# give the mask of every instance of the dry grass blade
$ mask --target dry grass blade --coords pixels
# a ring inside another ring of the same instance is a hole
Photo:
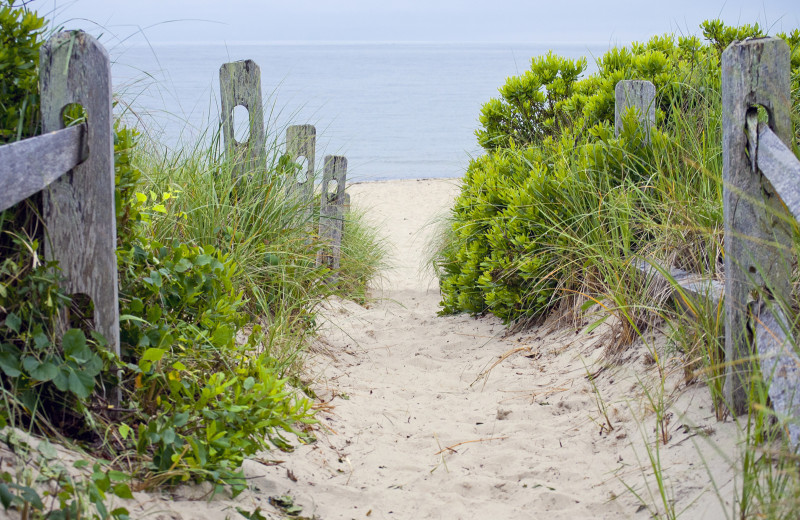
[[[454,448],[463,445],[471,443],[486,442],[496,440],[503,440],[508,439],[508,436],[504,436],[500,437],[494,437],[477,439],[465,441],[460,442],[449,446],[442,449],[433,455],[439,455],[446,451],[456,452]]]
[[[493,369],[501,363],[513,355],[520,352],[526,351],[530,352],[532,347],[517,347],[510,350],[501,355],[500,358],[487,369],[481,372],[475,380],[470,384],[470,388],[483,378],[484,380],[484,385],[488,380],[488,376]]]

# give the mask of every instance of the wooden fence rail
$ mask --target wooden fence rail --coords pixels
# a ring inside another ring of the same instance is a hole
[[[791,150],[792,144],[789,47],[784,41],[776,38],[764,38],[732,43],[722,54],[723,140],[723,200],[725,235],[724,285],[675,269],[639,261],[635,267],[649,276],[673,283],[675,301],[689,297],[712,302],[717,306],[724,297],[726,377],[724,391],[726,404],[736,416],[749,410],[753,374],[760,368],[774,410],[785,422],[791,444],[800,449],[800,394],[800,357],[796,355],[791,325],[783,309],[789,308],[791,293],[791,273],[797,262],[792,253],[791,220],[800,221],[800,163]],[[647,82],[625,81],[616,90],[617,133],[620,128],[619,114],[630,107],[638,109],[640,119],[652,124],[651,107],[655,107],[655,89],[641,84]],[[768,124],[758,122],[759,109],[768,116]]]
[[[107,339],[111,349],[119,355],[119,323],[114,192],[112,94],[109,56],[94,38],[81,32],[64,32],[50,38],[42,48],[40,55],[40,94],[43,131],[49,133],[0,147],[0,210],[4,210],[38,192],[42,191],[42,213],[47,234],[45,241],[45,258],[58,261],[64,279],[62,286],[69,295],[87,295],[93,303],[94,328]],[[65,129],[64,111],[76,103],[83,108],[87,123]],[[59,322],[66,327],[67,316],[62,315]]]

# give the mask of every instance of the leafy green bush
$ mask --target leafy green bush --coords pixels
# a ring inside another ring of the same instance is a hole
[[[40,119],[38,89],[38,77],[39,49],[43,42],[45,19],[23,7],[14,7],[15,0],[10,0],[6,6],[0,7],[0,145],[38,134]]]
[[[250,329],[248,342],[237,344],[236,335],[252,322],[244,310],[243,294],[233,284],[240,271],[228,252],[224,254],[211,245],[190,245],[175,238],[164,244],[152,237],[156,222],[165,217],[178,196],[170,192],[142,192],[142,173],[132,161],[138,138],[134,130],[118,128],[116,141],[117,211],[119,235],[117,255],[120,272],[121,354],[128,368],[125,384],[132,406],[138,411],[134,419],[119,427],[121,438],[130,439],[138,454],[150,460],[142,469],[156,476],[155,480],[209,479],[221,485],[230,485],[236,494],[246,485],[239,470],[244,457],[274,445],[287,450],[290,446],[280,431],[304,435],[293,428],[296,422],[313,422],[308,401],[295,396],[279,376],[275,361],[262,352],[263,335],[258,324]]]
[[[734,38],[762,34],[758,27],[727,28],[719,22],[707,22],[703,29],[709,45],[694,37],[659,36],[645,43],[611,50],[598,60],[598,73],[579,79],[586,62],[564,59],[551,54],[533,59],[531,69],[519,77],[510,78],[500,90],[501,96],[483,106],[477,138],[487,153],[470,163],[452,213],[453,239],[439,259],[444,313],[488,311],[508,321],[541,315],[564,297],[577,294],[603,293],[620,281],[606,278],[609,254],[620,262],[620,269],[636,255],[644,253],[679,259],[687,269],[697,262],[714,265],[707,252],[719,251],[721,208],[719,124],[720,47]],[[614,137],[614,88],[621,79],[648,79],[656,85],[656,128],[651,131],[652,145],[644,145],[633,113],[627,114],[620,137]],[[793,96],[798,97],[799,31],[784,36],[792,47]],[[706,197],[702,203],[687,208],[683,196],[696,199],[691,190]]]
[[[175,239],[160,242],[153,237],[154,221],[166,214],[172,192],[145,190],[142,174],[132,160],[138,137],[133,129],[115,126],[115,198],[118,239],[121,321],[121,360],[108,352],[106,341],[81,319],[80,304],[59,288],[58,264],[41,262],[44,232],[32,199],[0,214],[0,389],[3,401],[0,422],[47,434],[57,433],[103,446],[105,455],[132,454],[146,483],[204,478],[241,492],[245,484],[240,469],[243,458],[270,447],[290,448],[285,431],[306,438],[294,425],[314,421],[308,400],[298,396],[279,375],[282,369],[264,350],[264,335],[244,311],[245,301],[233,281],[242,272],[230,255],[202,242],[185,243]],[[4,40],[0,53],[3,141],[32,136],[38,131],[37,69],[39,40],[44,21],[25,8],[0,8]],[[34,496],[8,480],[0,490],[18,489],[18,496],[2,495],[5,508],[23,501],[35,509]],[[92,477],[94,484],[81,490],[102,509],[100,481]],[[106,393],[114,386],[122,391],[123,407],[108,407]],[[60,317],[69,306],[72,329],[61,335]],[[245,331],[250,336],[246,342],[236,341]]]

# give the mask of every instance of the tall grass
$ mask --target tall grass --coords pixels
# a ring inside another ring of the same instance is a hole
[[[349,212],[346,218],[339,284],[324,283],[327,269],[316,264],[317,251],[324,245],[318,240],[319,194],[306,201],[298,197],[290,187],[295,181],[294,169],[283,154],[284,144],[274,135],[268,138],[264,168],[241,176],[236,175],[234,161],[224,156],[218,139],[201,137],[196,145],[175,151],[163,150],[152,142],[136,151],[135,164],[142,170],[146,191],[163,200],[163,210],[152,213],[153,238],[165,243],[175,239],[192,243],[213,245],[230,257],[239,268],[233,279],[234,291],[245,295],[247,310],[255,320],[261,322],[268,333],[266,349],[286,367],[300,368],[297,357],[316,330],[316,310],[319,303],[332,294],[363,301],[368,297],[367,286],[380,273],[386,252],[380,237],[359,212]]]

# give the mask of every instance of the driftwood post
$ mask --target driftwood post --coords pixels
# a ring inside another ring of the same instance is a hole
[[[340,255],[344,224],[345,207],[346,201],[345,191],[347,160],[344,156],[326,156],[324,162],[319,228],[319,233],[323,246],[318,257],[318,264],[326,266],[333,271],[328,281],[336,282],[337,272],[340,266]],[[332,192],[330,184],[336,182],[336,191]]]
[[[262,104],[260,69],[253,60],[246,60],[223,64],[220,68],[220,88],[224,144],[228,159],[234,162],[234,172],[237,177],[264,167],[265,159],[265,134]],[[249,138],[244,144],[235,140],[234,113],[235,106],[242,106],[247,109],[249,118]]]
[[[752,127],[757,118],[757,106],[763,107],[769,116],[769,126],[780,139],[791,147],[789,46],[780,39],[768,38],[732,43],[722,54],[723,136],[723,187],[725,242],[725,294],[726,330],[725,343],[726,369],[725,398],[732,412],[738,415],[748,411],[754,351],[750,309],[753,299],[766,298],[785,304],[789,302],[790,292],[789,282],[792,269],[790,228],[781,217],[786,213],[772,187],[756,169],[755,135],[750,137],[751,151],[748,158],[748,138],[745,132],[748,117]]]
[[[119,321],[114,198],[114,176],[112,114],[112,89],[109,57],[104,48],[93,38],[81,32],[63,32],[51,38],[42,48],[40,55],[40,87],[43,131],[48,132],[64,128],[64,109],[71,104],[80,104],[86,113],[86,130],[80,149],[88,152],[84,161],[43,190],[43,215],[47,232],[45,255],[50,260],[57,260],[65,280],[64,285],[68,294],[89,296],[94,306],[94,328],[104,336],[115,353],[119,354]]]
[[[289,181],[290,191],[304,201],[310,201],[313,195],[315,164],[316,131],[314,125],[294,125],[287,128],[286,139],[286,148],[290,161],[297,163],[302,158],[306,158],[306,163],[305,170],[298,173],[295,179]]]
[[[634,108],[637,112],[639,121],[644,125],[644,139],[646,143],[650,143],[650,128],[655,126],[655,86],[650,81],[638,80],[622,80],[617,83],[615,87],[615,134],[618,136],[622,128],[622,117],[630,108]]]

